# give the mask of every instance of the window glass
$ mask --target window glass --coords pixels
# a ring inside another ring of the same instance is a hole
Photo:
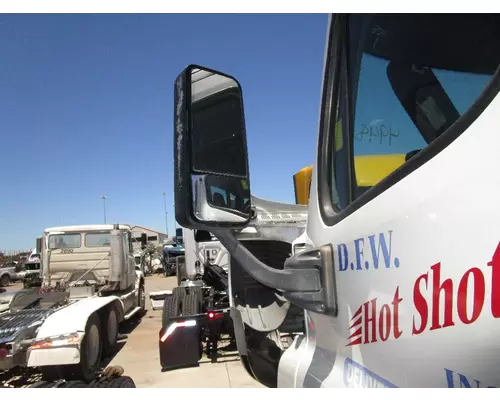
[[[108,232],[96,232],[94,233],[87,233],[85,236],[85,246],[88,247],[103,247],[110,246],[110,233]]]
[[[499,64],[499,57],[488,49],[499,48],[500,38],[491,32],[498,32],[500,21],[498,17],[447,15],[424,16],[419,15],[391,16],[381,14],[376,16],[353,16],[349,22],[349,70],[351,78],[349,90],[352,120],[351,129],[356,180],[355,198],[363,193],[410,159],[440,136],[472,106],[491,79]]]
[[[246,180],[242,180],[210,175],[206,177],[208,203],[213,206],[244,213],[244,214],[248,213],[248,205],[250,200],[248,186]]]
[[[81,247],[81,235],[78,233],[72,233],[70,234],[57,234],[49,235],[48,244],[49,249],[77,248]]]

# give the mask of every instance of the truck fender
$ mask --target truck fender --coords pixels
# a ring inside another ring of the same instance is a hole
[[[104,297],[92,297],[83,299],[67,306],[55,312],[49,316],[41,326],[37,334],[37,339],[42,339],[53,336],[62,335],[79,332],[84,332],[88,319],[93,313],[97,312],[113,302],[118,309],[119,315],[119,320],[122,320],[124,313],[124,306],[120,299],[116,296],[108,296]]]

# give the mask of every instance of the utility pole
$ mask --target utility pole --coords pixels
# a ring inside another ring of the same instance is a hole
[[[104,224],[106,224],[106,204],[107,196],[103,196],[105,195],[101,196],[101,198],[103,201],[104,220]]]
[[[164,198],[164,205],[165,217],[165,221],[166,233],[168,239],[168,218],[167,205],[166,196],[166,192],[163,192],[162,194]]]

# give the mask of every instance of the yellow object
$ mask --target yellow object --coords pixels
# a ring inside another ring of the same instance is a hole
[[[309,200],[311,182],[312,178],[312,166],[308,166],[303,168],[297,173],[293,175],[295,198],[296,205],[297,204],[307,205]]]
[[[355,156],[355,169],[358,187],[372,187],[398,168],[405,162],[405,154],[389,154],[385,155],[369,155]],[[312,175],[312,166],[308,166],[303,168],[293,176],[294,183],[295,199],[296,204],[308,205]]]
[[[385,155],[371,155],[355,156],[355,161],[354,159],[357,185],[361,187],[372,187],[398,168],[405,162],[405,154],[389,154]]]

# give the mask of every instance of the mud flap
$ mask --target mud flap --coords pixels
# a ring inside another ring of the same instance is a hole
[[[185,318],[183,319],[179,318],[171,320],[168,326],[160,330],[159,335],[159,342],[160,362],[162,370],[166,370],[191,366],[197,366],[202,356],[202,321],[197,318]]]

